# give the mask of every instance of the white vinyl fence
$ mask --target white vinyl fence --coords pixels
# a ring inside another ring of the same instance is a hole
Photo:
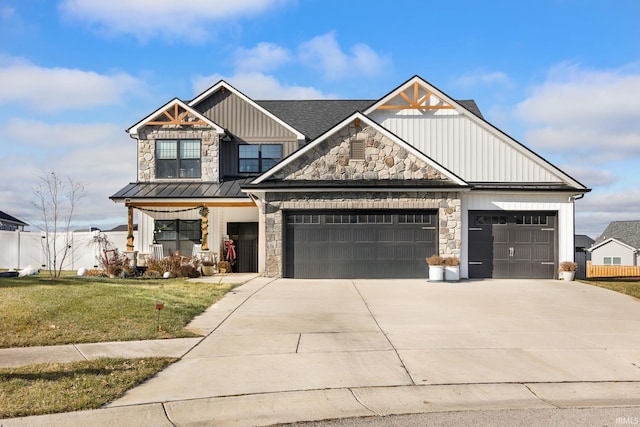
[[[34,232],[12,231],[0,231],[0,269],[7,269],[12,268],[18,270],[30,265],[36,268],[47,268],[46,256],[43,245],[45,241],[44,234],[38,231]],[[69,233],[69,251],[63,265],[63,270],[76,270],[83,267],[89,269],[98,267],[99,246],[91,244],[97,232],[75,232]],[[115,232],[100,232],[107,235],[112,244],[121,252],[125,249],[127,232],[122,230]],[[65,246],[65,235],[60,233],[57,243],[58,252]],[[133,232],[136,237],[137,232]]]

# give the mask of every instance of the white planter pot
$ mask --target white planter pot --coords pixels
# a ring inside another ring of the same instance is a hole
[[[444,266],[440,265],[437,265],[433,266],[429,266],[429,281],[434,282],[440,282],[444,280]]]
[[[448,281],[459,281],[460,277],[460,266],[445,266],[445,280]]]
[[[561,271],[560,274],[561,279],[565,281],[573,281],[575,277],[575,271]]]

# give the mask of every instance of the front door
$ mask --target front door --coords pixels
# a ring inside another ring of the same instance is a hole
[[[227,224],[227,233],[230,239],[234,241],[236,256],[235,264],[232,267],[232,271],[240,273],[247,272],[258,272],[258,222],[233,222]]]

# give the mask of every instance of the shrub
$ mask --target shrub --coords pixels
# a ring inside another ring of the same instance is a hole
[[[151,270],[147,269],[144,273],[142,277],[144,278],[151,279],[158,279],[162,278],[162,273],[161,273],[156,270]]]
[[[560,263],[559,272],[565,271],[576,271],[578,267],[577,263],[568,261],[566,261]]]
[[[432,266],[443,265],[444,265],[444,258],[443,258],[436,254],[433,255],[425,259],[428,265]]]
[[[201,276],[198,270],[200,265],[200,261],[192,257],[183,257],[178,253],[174,254],[159,260],[153,259],[149,259],[147,262],[147,269],[145,272],[144,277],[149,278],[161,278],[165,272],[169,272],[171,277],[186,277],[193,278]]]
[[[182,264],[178,269],[176,277],[182,277],[195,278],[200,277],[200,274],[198,270],[193,265],[187,264]]]
[[[460,259],[456,257],[446,257],[444,260],[444,265],[447,266],[459,266],[460,264]]]
[[[227,261],[222,260],[224,261],[218,261],[218,266],[219,270],[223,270],[223,269],[230,273],[231,269],[231,264]]]

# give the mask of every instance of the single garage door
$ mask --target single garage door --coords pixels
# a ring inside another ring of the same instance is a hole
[[[555,212],[516,212],[494,211],[485,212],[471,211],[469,215],[469,230],[468,234],[469,248],[469,277],[477,278],[554,278],[556,269],[556,244],[557,216]]]
[[[433,211],[387,211],[355,211],[291,212],[285,213],[285,260],[284,265],[285,277],[298,278],[414,278],[427,277],[427,266],[424,259],[437,251],[437,213]]]

